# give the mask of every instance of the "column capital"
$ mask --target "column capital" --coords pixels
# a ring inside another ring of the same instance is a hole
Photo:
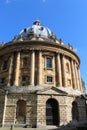
[[[59,55],[61,54],[58,52],[56,52],[56,56]]]

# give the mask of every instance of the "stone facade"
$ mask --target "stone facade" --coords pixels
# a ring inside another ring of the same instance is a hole
[[[54,125],[58,126],[66,124],[72,122],[85,122],[87,117],[86,112],[86,104],[85,99],[80,95],[85,95],[85,89],[83,83],[81,79],[80,70],[80,60],[78,56],[70,45],[66,46],[62,41],[63,40],[58,40],[54,34],[46,28],[41,25],[39,21],[35,21],[33,26],[29,30],[25,29],[16,38],[10,42],[0,46],[0,103],[0,122],[1,126],[18,125],[22,124],[23,125],[29,124],[33,127],[37,127],[50,125]],[[39,28],[40,34],[37,33]]]

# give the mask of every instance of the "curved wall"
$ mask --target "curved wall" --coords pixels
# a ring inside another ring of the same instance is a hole
[[[30,85],[37,86],[35,85],[50,86],[55,86],[72,87],[73,89],[77,89],[81,91],[83,91],[83,90],[80,73],[80,60],[78,56],[73,50],[68,47],[64,46],[66,45],[61,45],[53,42],[41,41],[36,40],[38,41],[31,40],[33,41],[23,41],[11,42],[6,44],[2,47],[0,49],[0,73],[0,85],[1,87],[6,86],[14,86],[12,85],[19,86],[25,86]]]

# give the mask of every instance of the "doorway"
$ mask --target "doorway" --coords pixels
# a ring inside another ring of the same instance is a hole
[[[79,116],[78,109],[77,102],[74,101],[72,104],[72,120],[77,120],[78,122]]]
[[[18,123],[22,123],[22,124],[26,123],[26,101],[22,100],[21,100],[17,101],[16,115],[16,122]]]
[[[54,125],[58,126],[59,124],[59,105],[57,101],[58,100],[52,99],[48,99],[46,103],[46,125]]]

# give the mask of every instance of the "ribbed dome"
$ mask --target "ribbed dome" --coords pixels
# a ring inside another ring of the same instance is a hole
[[[52,34],[52,32],[50,31],[51,30],[46,27],[42,26],[40,21],[38,20],[36,20],[31,27],[26,28],[21,31],[19,35],[22,35],[24,37],[28,35],[29,34],[33,33],[38,35],[45,36],[49,38]]]
[[[39,40],[50,40],[48,39],[55,41],[55,43],[57,39],[56,38],[56,37],[52,31],[48,28],[44,26],[42,26],[40,21],[39,20],[35,20],[37,21],[33,22],[33,25],[31,27],[25,28],[19,33],[17,37],[14,37],[13,41],[19,40],[23,41],[24,40],[32,40],[32,38],[37,38],[37,37],[42,39]]]

